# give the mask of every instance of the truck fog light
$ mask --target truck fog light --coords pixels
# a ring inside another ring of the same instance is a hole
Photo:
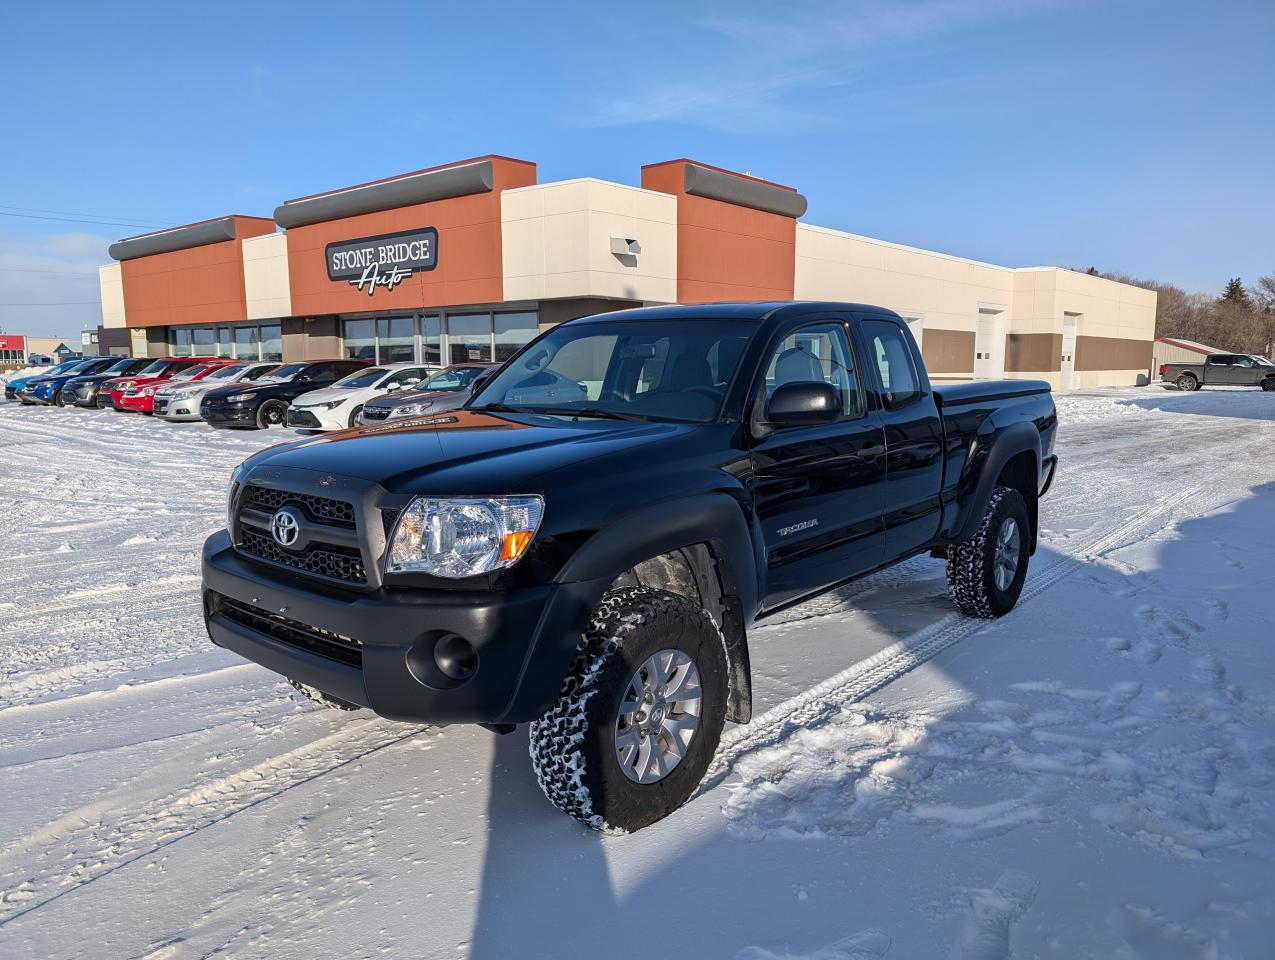
[[[434,659],[438,668],[446,677],[458,681],[468,680],[476,672],[478,665],[478,657],[472,645],[463,638],[453,633],[448,633],[439,638],[434,647]]]

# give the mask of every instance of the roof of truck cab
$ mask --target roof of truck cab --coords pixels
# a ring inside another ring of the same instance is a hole
[[[758,322],[791,315],[796,316],[814,312],[836,311],[840,312],[855,311],[890,312],[882,307],[868,304],[820,301],[729,301],[689,305],[674,305],[633,308],[596,314],[568,321],[573,324],[624,321],[716,319],[754,321]]]

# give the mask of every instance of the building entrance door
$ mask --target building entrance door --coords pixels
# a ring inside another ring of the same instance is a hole
[[[1074,355],[1076,343],[1078,314],[1065,313],[1063,319],[1060,371],[1060,390],[1069,390],[1074,388]]]
[[[1005,366],[1006,310],[1001,307],[980,307],[977,321],[973,375],[975,379],[1003,379]]]

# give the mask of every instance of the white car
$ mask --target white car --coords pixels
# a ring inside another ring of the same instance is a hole
[[[220,367],[198,381],[184,382],[178,375],[155,391],[153,408],[155,417],[170,421],[201,421],[200,408],[201,399],[207,391],[235,383],[256,381],[267,377],[282,365],[276,361],[246,361]]]
[[[413,388],[432,373],[440,369],[439,365],[411,363],[396,363],[360,369],[327,387],[302,394],[289,407],[286,422],[286,426],[312,431],[345,429],[355,425],[365,403],[390,393]]]

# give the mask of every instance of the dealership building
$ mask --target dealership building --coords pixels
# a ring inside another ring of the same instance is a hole
[[[100,268],[103,319],[99,342],[127,343],[133,355],[222,355],[291,360],[352,357],[377,361],[458,362],[506,358],[539,331],[570,318],[637,305],[745,300],[828,300],[866,302],[890,307],[908,320],[935,381],[1042,377],[1058,388],[1135,384],[1151,370],[1156,293],[1058,267],[1004,267],[887,242],[802,222],[807,200],[795,189],[682,158],[641,167],[640,187],[587,178],[538,184],[534,163],[492,155],[286,201],[269,217],[232,215],[121,240],[109,248],[115,262]]]

